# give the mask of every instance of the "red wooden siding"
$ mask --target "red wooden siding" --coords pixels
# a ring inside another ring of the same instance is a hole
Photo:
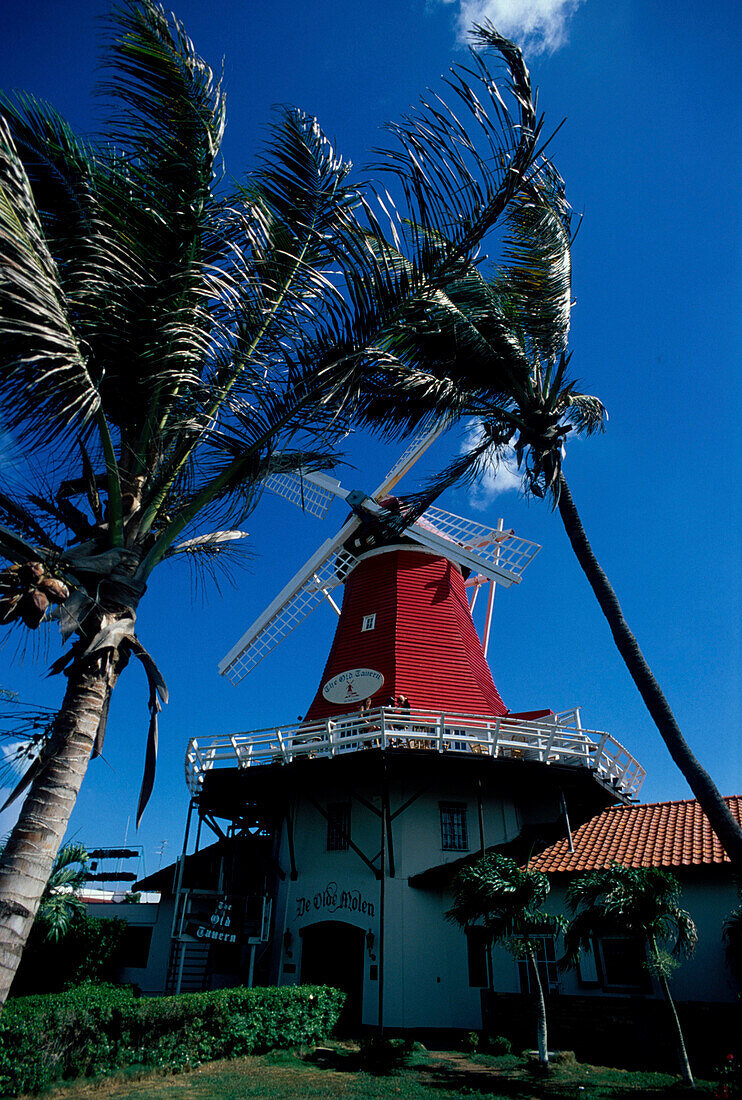
[[[405,694],[414,707],[498,716],[508,712],[494,684],[470,614],[461,572],[447,560],[412,550],[389,550],[364,559],[346,581],[341,616],[320,687],[305,718],[314,720],[357,709],[357,703],[346,706],[328,703],[322,695],[321,686],[338,674],[356,668],[370,668],[384,674],[384,685],[373,697],[374,705],[384,705],[391,695]],[[376,613],[375,629],[365,632],[361,630],[364,615]]]

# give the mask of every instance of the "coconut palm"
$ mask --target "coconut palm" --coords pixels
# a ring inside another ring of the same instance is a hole
[[[481,926],[486,929],[494,943],[504,944],[518,957],[525,958],[536,994],[537,1012],[537,1041],[539,1064],[547,1069],[549,1064],[545,997],[537,963],[537,949],[541,935],[554,935],[567,925],[562,917],[544,912],[542,908],[550,889],[547,877],[542,873],[519,867],[515,860],[498,854],[491,854],[461,869],[453,881],[454,902],[446,917],[464,927]]]
[[[85,905],[79,896],[79,892],[86,882],[89,865],[89,857],[84,845],[72,842],[59,849],[54,861],[51,874],[42,895],[34,926],[34,933],[46,940],[58,941],[65,935],[74,916],[85,913]]]
[[[450,280],[430,304],[413,303],[402,323],[389,335],[386,346],[408,365],[408,372],[394,375],[394,400],[389,400],[382,388],[365,409],[366,421],[389,437],[444,414],[453,418],[476,417],[478,429],[468,450],[426,488],[413,515],[449,485],[474,481],[513,447],[527,494],[550,499],[560,516],[575,555],[594,592],[628,670],[662,738],[731,859],[742,866],[742,827],[734,818],[714,782],[693,753],[622,612],[619,601],[588,540],[561,464],[569,433],[591,434],[603,430],[605,410],[599,399],[581,392],[569,374],[568,336],[571,307],[571,212],[564,198],[564,185],[549,164],[520,187],[505,213],[505,265],[488,274],[476,266]]]
[[[52,108],[24,95],[0,102],[0,414],[5,441],[17,448],[16,477],[0,484],[0,553],[10,564],[0,575],[0,622],[33,630],[54,612],[69,648],[51,667],[67,676],[67,692],[49,735],[16,792],[29,791],[0,865],[0,1002],[4,1001],[90,758],[101,752],[112,691],[131,656],[141,661],[149,680],[149,730],[138,818],[153,788],[158,713],[168,694],[162,677],[136,633],[136,613],[153,569],[179,553],[214,569],[242,545],[241,523],[257,504],[266,474],[328,462],[378,364],[396,369],[397,361],[381,340],[410,304],[435,298],[440,282],[466,267],[523,180],[538,166],[540,132],[521,55],[493,32],[488,44],[506,58],[516,110],[512,117],[482,57],[452,72],[447,84],[459,103],[456,116],[436,97],[393,128],[397,144],[386,160],[401,185],[403,217],[348,183],[348,169],[312,119],[293,109],[283,111],[261,163],[244,185],[228,190],[218,157],[226,117],[223,90],[178,23],[151,0],[123,0],[109,26],[105,137],[93,142],[79,138]]]
[[[33,929],[34,937],[39,941],[59,941],[66,933],[72,920],[76,915],[85,913],[85,904],[78,895],[87,880],[89,861],[87,850],[83,844],[72,842],[59,849],[53,863],[51,873],[42,893]]]
[[[561,965],[573,967],[578,965],[580,950],[591,950],[592,938],[603,933],[618,933],[639,938],[646,945],[649,970],[658,980],[669,1011],[676,1040],[682,1078],[693,1087],[693,1079],[680,1023],[670,991],[668,978],[678,959],[691,956],[698,940],[695,925],[689,914],[677,905],[681,889],[674,876],[658,868],[632,868],[616,865],[584,874],[569,885],[566,898],[575,915],[565,934],[565,953]],[[666,944],[671,944],[670,955],[666,949]]]

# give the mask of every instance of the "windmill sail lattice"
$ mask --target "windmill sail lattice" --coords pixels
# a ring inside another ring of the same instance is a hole
[[[226,676],[236,685],[274,648],[326,599],[332,590],[342,584],[358,559],[342,549],[342,541],[350,534],[351,523],[344,526],[338,536],[323,543],[317,552],[284,588],[218,665],[219,674]]]
[[[326,514],[330,502],[336,498],[346,501],[355,511],[335,537],[326,541],[284,588],[219,664],[219,672],[236,684],[256,666],[267,654],[342,583],[359,562],[348,542],[368,520],[375,520],[383,526],[390,514],[380,503],[443,430],[443,424],[415,439],[372,495],[345,490],[337,480],[323,473],[303,471],[297,474],[273,474],[266,481],[266,487],[320,518]],[[519,582],[523,571],[541,548],[537,544],[519,537],[512,532],[486,526],[431,506],[420,518],[400,529],[399,538],[413,543],[474,573],[506,587]]]
[[[320,519],[324,518],[336,495],[326,488],[312,481],[302,473],[291,473],[270,474],[263,482],[265,488],[277,495],[288,500],[310,514]]]

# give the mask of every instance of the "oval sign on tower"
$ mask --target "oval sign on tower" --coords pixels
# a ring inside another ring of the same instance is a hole
[[[361,702],[371,696],[383,686],[385,676],[374,670],[366,668],[347,670],[335,676],[324,684],[322,690],[323,697],[329,702],[337,704],[350,704]]]

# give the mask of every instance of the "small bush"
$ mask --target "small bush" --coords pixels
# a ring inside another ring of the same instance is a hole
[[[338,990],[306,986],[281,988],[247,989],[242,988],[170,997],[135,999],[130,989],[89,983],[64,993],[9,999],[0,1020],[0,1094],[11,1097],[25,1091],[37,1092],[60,1080],[82,1076],[99,1076],[128,1065],[181,1069],[222,1057],[231,1057],[314,1042],[332,1032],[346,996]]]
[[[498,1056],[509,1055],[512,1051],[512,1043],[507,1037],[500,1035],[488,1036],[482,1044],[482,1049],[491,1055]]]
[[[413,1051],[414,1045],[412,1039],[395,1039],[374,1037],[363,1040],[360,1046],[359,1057],[359,1062],[362,1069],[374,1074],[381,1075],[390,1074],[399,1070],[404,1067]]]

